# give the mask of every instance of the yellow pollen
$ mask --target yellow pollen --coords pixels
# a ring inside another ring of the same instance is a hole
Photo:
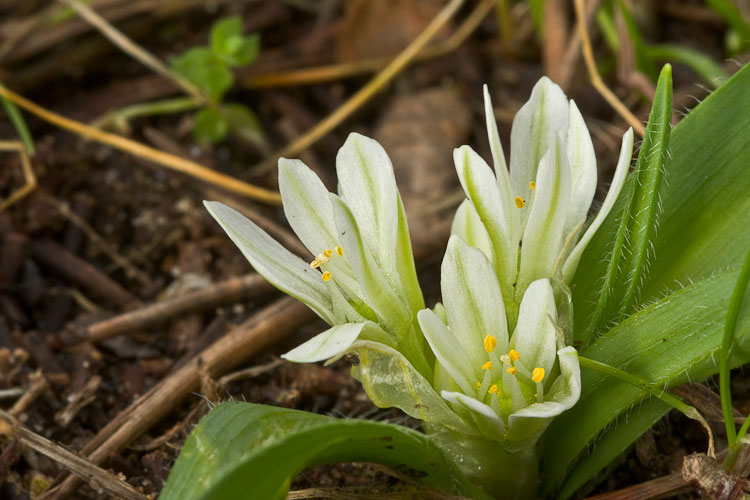
[[[339,246],[336,246],[334,249],[335,253],[339,256],[343,256],[343,248]]]
[[[515,375],[517,371],[516,367],[514,366],[510,366],[506,368],[506,372],[512,375]]]
[[[538,367],[533,370],[532,375],[532,381],[536,383],[540,383],[543,379],[545,374],[545,370],[541,367]]]
[[[513,362],[517,361],[520,359],[520,355],[515,349],[511,349],[508,353],[508,355]]]
[[[490,335],[487,335],[484,339],[484,346],[485,350],[489,353],[493,352],[497,345],[497,340],[494,336]]]
[[[492,365],[491,361],[488,361],[482,365],[482,370],[490,370],[492,369]]]
[[[329,249],[324,249],[323,252],[324,256],[329,258],[332,257],[333,253],[333,251]]]
[[[332,276],[330,272],[328,271],[327,271],[322,274],[322,278],[324,282],[328,282],[331,278]]]
[[[489,388],[488,392],[491,394],[498,394],[499,390],[497,385],[495,384],[494,384]]]
[[[514,200],[515,202],[515,204],[519,209],[524,207],[525,205],[525,200],[520,196],[516,196]]]
[[[531,190],[535,190],[536,186],[536,185],[535,181],[530,181],[529,186]]]

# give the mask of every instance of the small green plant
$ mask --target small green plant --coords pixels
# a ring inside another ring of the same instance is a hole
[[[474,499],[571,498],[672,407],[708,426],[696,410],[665,391],[670,386],[722,372],[725,386],[729,368],[750,361],[750,319],[741,297],[750,278],[750,258],[740,266],[750,244],[750,178],[748,171],[750,130],[741,126],[750,110],[750,66],[741,70],[672,130],[672,68],[667,64],[660,73],[649,121],[633,172],[627,175],[633,149],[633,132],[626,131],[611,187],[598,214],[587,222],[598,175],[593,147],[583,117],[557,86],[544,77],[514,119],[508,168],[485,90],[486,123],[495,171],[467,145],[454,150],[455,167],[467,197],[457,212],[441,269],[442,302],[426,307],[416,275],[405,215],[389,158],[377,141],[352,133],[337,155],[338,194],[329,193],[318,177],[299,160],[279,160],[279,182],[286,218],[311,254],[311,262],[297,257],[236,211],[218,202],[206,202],[206,207],[259,273],[275,286],[306,304],[331,327],[285,355],[292,362],[334,361],[347,354],[357,358],[351,372],[377,407],[396,407],[423,422],[424,434],[389,424],[341,419],[246,403],[225,403],[208,415],[190,435],[162,493],[162,499],[285,498],[292,478],[305,466],[342,461],[375,461],[404,472],[417,483]],[[735,434],[728,430],[732,455],[745,437],[750,420]],[[723,389],[724,407],[732,406]],[[714,452],[710,430],[708,452]]]
[[[224,95],[234,84],[233,68],[249,65],[256,59],[260,50],[260,39],[257,34],[243,35],[242,20],[238,15],[218,20],[211,28],[210,45],[193,47],[182,54],[172,58],[170,62],[172,68],[200,88],[205,94],[209,101],[207,106],[197,112],[194,117],[194,136],[199,142],[210,143],[219,143],[231,131],[257,143],[262,139],[262,129],[258,120],[253,112],[243,104],[223,102]]]

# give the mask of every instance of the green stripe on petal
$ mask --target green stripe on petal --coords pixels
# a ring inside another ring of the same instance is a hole
[[[492,261],[506,301],[512,301],[513,284],[517,273],[517,244],[508,225],[501,193],[497,185],[496,179],[490,168],[482,158],[467,145],[454,150],[454,160],[459,179],[465,192],[470,199],[488,233],[493,249]]]
[[[504,439],[504,435],[505,427],[504,423],[489,406],[473,398],[461,393],[442,391],[441,396],[451,403],[469,411],[474,423],[484,436],[496,442],[502,443]]]
[[[537,173],[536,188],[527,223],[522,240],[521,257],[518,281],[516,289],[516,300],[520,300],[527,286],[534,280],[552,276],[556,260],[561,250],[566,213],[570,191],[570,173],[567,163],[567,158],[558,140],[542,159]]]
[[[501,289],[492,270],[491,264],[480,250],[469,246],[455,235],[450,238],[441,268],[441,286],[443,302],[451,330],[457,342],[465,353],[473,369],[480,368],[489,358],[482,342],[486,335],[493,335],[497,340],[496,350],[501,354],[507,351],[508,341],[507,322]]]
[[[343,319],[334,314],[329,293],[319,271],[310,268],[309,264],[290,252],[251,221],[235,210],[219,202],[204,201],[204,205],[240,250],[257,272],[277,288],[306,304],[325,321],[332,325]]]
[[[452,223],[451,234],[457,235],[469,245],[479,249],[486,255],[488,259],[492,259],[492,248],[489,236],[471,201],[466,198],[461,204],[457,210]]]
[[[520,356],[519,362],[530,372],[537,367],[543,368],[546,374],[550,374],[554,365],[556,350],[556,330],[553,322],[557,317],[554,294],[548,279],[541,279],[531,283],[524,294],[520,307],[517,325],[510,344],[519,352]]]
[[[455,339],[452,333],[439,317],[429,309],[424,309],[418,313],[418,321],[424,335],[438,361],[447,372],[466,394],[476,392],[475,385],[476,379],[481,370],[480,366],[473,366],[460,346],[455,346]]]
[[[487,85],[483,85],[485,118],[488,136],[498,188],[500,192],[506,218],[506,224],[510,229],[510,233],[515,235],[514,239],[520,238],[520,215],[517,211],[513,211],[513,199],[514,197],[510,181],[510,175],[506,163],[503,149],[494,115],[494,110]]]

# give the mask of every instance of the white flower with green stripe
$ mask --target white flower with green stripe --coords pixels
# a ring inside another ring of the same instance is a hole
[[[534,87],[529,101],[522,106],[514,119],[511,134],[510,170],[507,167],[488,90],[484,88],[486,124],[494,167],[494,172],[482,158],[467,145],[455,150],[454,159],[460,181],[468,198],[458,209],[452,230],[469,244],[482,250],[491,261],[509,311],[514,316],[528,286],[534,281],[544,278],[570,284],[584,250],[612,208],[622,188],[631,160],[633,145],[632,128],[624,134],[620,153],[612,183],[599,212],[587,228],[583,229],[597,186],[597,169],[594,149],[587,127],[574,101],[567,98],[559,87],[544,76]]]

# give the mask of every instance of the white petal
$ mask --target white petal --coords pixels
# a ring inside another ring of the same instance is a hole
[[[528,284],[537,279],[551,277],[555,264],[563,243],[563,231],[570,190],[570,174],[565,153],[559,141],[542,158],[537,175],[536,188],[522,242],[520,267],[515,299],[519,299]]]
[[[356,341],[366,323],[345,323],[347,324],[337,325],[317,335],[301,345],[285,354],[281,357],[291,361],[301,363],[311,363],[326,360],[334,357],[344,352]]]
[[[488,358],[482,342],[486,335],[493,335],[497,340],[497,348],[501,354],[507,350],[508,338],[505,310],[503,306],[502,293],[489,261],[480,250],[470,247],[455,235],[450,238],[441,268],[441,286],[443,302],[452,334],[465,353],[474,371],[478,371]]]
[[[356,133],[351,133],[337,154],[336,165],[340,195],[350,209],[361,230],[362,236],[376,260],[386,269],[391,269],[395,274],[395,263],[393,259],[393,251],[396,245],[398,217],[398,194],[391,162],[386,152],[377,141]]]
[[[517,256],[518,246],[507,223],[508,218],[505,212],[505,204],[502,199],[502,195],[490,168],[482,158],[467,145],[454,150],[454,160],[459,178],[464,190],[474,206],[489,236],[493,250],[492,262],[504,293],[507,299],[511,299],[512,288],[517,272]]]
[[[591,137],[581,114],[573,100],[571,100],[569,110],[569,124],[567,140],[567,154],[571,175],[571,192],[564,231],[566,235],[585,218],[593,200],[597,183],[597,170],[595,153]]]
[[[335,222],[346,253],[346,257],[363,295],[364,302],[375,311],[378,317],[378,323],[385,326],[387,330],[402,338],[406,336],[414,319],[407,309],[406,305],[386,280],[380,268],[373,258],[369,248],[363,240],[358,224],[349,208],[338,196],[330,194]]]
[[[581,387],[580,374],[580,368],[577,352],[573,347],[567,347],[558,351],[561,372],[545,397],[545,402],[533,404],[526,408],[510,415],[508,423],[509,429],[509,439],[513,444],[508,445],[509,451],[534,445],[554,417],[573,406],[579,400]]]
[[[333,313],[331,301],[326,285],[322,280],[320,272],[310,268],[309,264],[287,250],[251,221],[235,210],[219,202],[203,201],[209,212],[217,221],[259,274],[263,276],[274,286],[305,303],[324,320],[331,325],[337,323],[342,319]]]
[[[622,189],[631,163],[633,147],[633,131],[631,127],[624,135],[618,161],[611,185],[600,210],[580,240],[568,256],[563,267],[563,278],[566,283],[570,283],[572,279],[583,252],[611,210]]]
[[[520,355],[520,362],[530,373],[535,368],[540,367],[544,368],[546,374],[551,375],[555,360],[556,340],[556,331],[550,319],[555,320],[557,316],[554,296],[552,288],[547,279],[541,279],[531,283],[524,294],[520,307],[517,325],[511,342]]]
[[[492,259],[492,249],[488,234],[471,201],[466,199],[461,204],[457,210],[452,223],[451,234],[457,235],[469,245],[479,249],[486,255],[488,259]]]
[[[424,335],[439,363],[464,392],[469,393],[475,390],[473,373],[479,371],[473,368],[461,346],[457,346],[453,334],[438,316],[428,308],[418,312],[418,321]]]
[[[512,234],[516,234],[519,229],[520,219],[520,214],[513,210],[513,201],[514,197],[510,182],[510,176],[506,163],[503,149],[494,115],[494,110],[487,85],[483,85],[483,89],[486,125],[498,188],[500,192],[506,218],[506,222]]]
[[[458,405],[469,411],[476,424],[485,436],[494,441],[503,442],[505,426],[503,422],[491,408],[485,404],[473,398],[461,393],[442,391],[441,396],[448,401],[455,405]]]
[[[316,174],[300,160],[290,160],[282,157],[279,161],[279,188],[282,198],[285,215],[291,227],[313,256],[321,254],[325,248],[331,250],[341,244],[336,228],[328,190]],[[346,259],[334,258],[327,264],[326,270],[331,271],[339,283],[347,277],[351,282],[352,272],[347,263]]]
[[[520,196],[527,200],[532,192],[528,184],[537,178],[537,172],[541,159],[548,150],[554,147],[556,137],[560,137],[565,145],[568,126],[568,101],[560,87],[547,78],[543,76],[533,88],[529,101],[523,105],[514,118],[511,133],[510,179],[514,197]]]

